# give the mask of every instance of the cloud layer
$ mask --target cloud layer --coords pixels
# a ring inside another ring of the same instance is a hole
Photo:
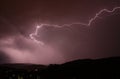
[[[48,46],[41,46],[35,43],[31,40],[22,36],[14,36],[12,37],[4,38],[0,40],[1,44],[0,46],[1,46],[0,50],[4,52],[3,55],[0,56],[3,57],[4,59],[3,60],[0,61],[3,62],[8,58],[5,57],[5,59],[4,57],[4,54],[10,58],[9,64],[10,63],[32,63],[41,64],[45,64],[58,63],[56,62],[62,63],[64,59],[62,58],[61,54],[54,50]]]
[[[63,0],[43,1],[39,0],[33,1],[22,0],[18,1],[14,0],[11,0],[7,2],[5,1],[1,1],[0,4],[0,63],[35,63],[44,64],[57,63],[61,63],[77,59],[92,58],[97,58],[113,56],[120,56],[119,52],[120,52],[119,48],[120,46],[120,26],[120,22],[119,24],[120,18],[120,10],[116,10],[115,12],[111,13],[109,13],[105,12],[98,17],[97,18],[91,25],[90,27],[84,25],[78,24],[74,24],[70,26],[71,27],[66,26],[59,28],[45,25],[40,29],[38,34],[35,38],[45,43],[44,47],[38,44],[37,44],[29,38],[29,34],[34,32],[35,28],[35,24],[36,25],[40,23],[55,24],[61,25],[64,24],[68,24],[76,22],[82,22],[87,23],[90,18],[94,16],[95,13],[104,8],[113,9],[111,8],[120,4],[120,1],[116,0],[111,0],[107,1],[103,0],[94,0],[90,1],[86,0],[71,0],[67,1]],[[107,7],[110,6],[112,7]]]

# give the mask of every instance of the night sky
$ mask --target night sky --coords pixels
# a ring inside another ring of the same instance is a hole
[[[45,64],[55,64],[67,62],[72,60],[81,59],[92,58],[92,59],[108,57],[120,56],[120,0],[2,0],[4,1],[0,1],[0,63],[24,63]],[[91,26],[80,24],[81,23],[88,24],[91,18],[95,17],[96,13],[97,13],[103,9],[107,9],[110,11],[114,9],[115,7],[119,7],[119,8],[112,12],[103,12],[100,14],[98,16],[90,25]],[[34,34],[36,30],[36,26],[40,26],[41,24],[45,24],[39,29],[37,35],[33,37],[39,41],[44,43],[44,45],[39,44],[32,39],[30,38],[30,34]],[[55,26],[55,25],[59,25],[60,27]],[[69,26],[65,25],[63,24],[68,24]]]

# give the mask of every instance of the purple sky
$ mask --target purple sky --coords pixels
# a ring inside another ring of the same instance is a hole
[[[75,23],[83,23],[88,24],[90,19],[94,17],[96,13],[105,8],[109,10],[111,10],[115,7],[120,5],[120,1],[118,0],[111,0],[107,1],[103,0],[70,0],[66,1],[62,0],[48,0],[50,1],[44,0],[8,0],[4,1],[0,1],[0,63],[26,63],[45,64],[62,63],[73,60],[77,59],[92,58],[99,58],[115,56],[120,56],[120,48],[119,50],[120,44],[120,21],[120,9],[116,9],[113,13],[105,12],[101,13],[91,24],[90,26],[79,24],[73,24]],[[38,32],[37,36],[34,36],[37,40],[42,42],[45,44],[43,45],[38,44],[32,40],[29,36],[30,34],[35,32],[36,28],[37,25],[41,25],[42,24],[47,24],[49,25],[44,25],[39,30],[38,28]],[[62,27],[56,27],[53,25],[57,25],[61,26],[65,24],[72,24],[68,26],[66,25]]]

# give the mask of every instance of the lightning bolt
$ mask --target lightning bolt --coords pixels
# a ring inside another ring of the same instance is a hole
[[[87,26],[91,26],[91,25],[99,16],[101,14],[104,12],[111,13],[117,10],[118,9],[120,9],[120,7],[115,7],[111,10],[105,9],[100,10],[99,12],[95,14],[96,15],[87,22],[89,23],[80,23],[82,22],[68,24],[61,25],[47,24],[41,24],[36,27],[35,32],[34,32],[29,35],[32,40],[37,43],[41,45],[44,45],[44,42],[40,41],[35,38],[35,36],[38,36],[38,30],[42,28],[44,26],[51,26],[60,28],[65,26],[69,26],[70,28],[71,25],[78,24]]]

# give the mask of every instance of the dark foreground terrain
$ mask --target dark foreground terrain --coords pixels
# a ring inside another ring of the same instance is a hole
[[[120,57],[112,57],[114,58],[109,58],[93,60],[88,59],[84,60],[78,60],[74,61],[59,65],[53,65],[45,66],[41,65],[27,64],[1,64],[0,67],[0,79],[120,79]]]

